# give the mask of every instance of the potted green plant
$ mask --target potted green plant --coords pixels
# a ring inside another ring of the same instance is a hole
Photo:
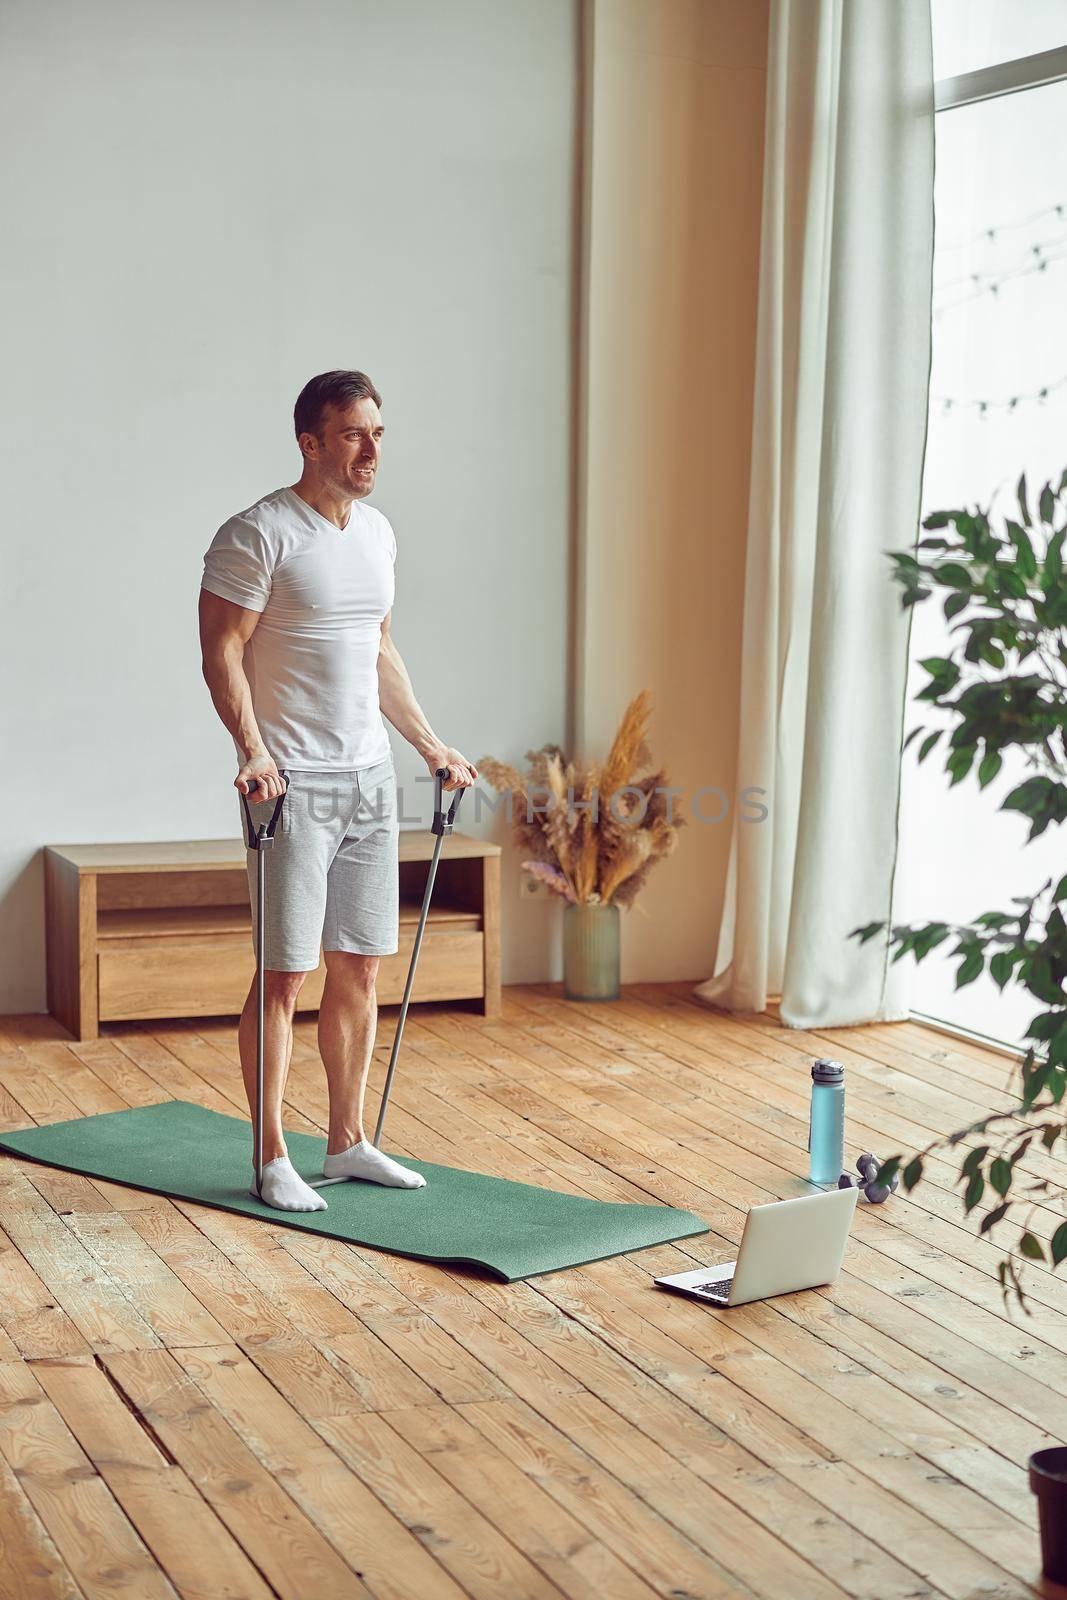
[[[949,713],[953,725],[929,731],[921,725],[910,732],[904,746],[924,734],[917,759],[924,761],[946,733],[945,770],[954,786],[974,769],[981,788],[992,782],[1009,747],[1023,751],[1033,772],[1008,792],[999,809],[1021,813],[1030,823],[1027,842],[1067,820],[1067,583],[1063,563],[1065,470],[1057,486],[1044,485],[1032,510],[1024,474],[1017,487],[1018,518],[1007,516],[996,530],[982,509],[938,511],[926,517],[915,552],[889,552],[905,609],[938,594],[956,641],[949,655],[921,662],[930,679],[916,698]],[[953,938],[957,989],[972,982],[987,968],[1001,991],[1010,983],[1023,986],[1039,1007],[1025,1033],[1017,1107],[982,1118],[908,1158],[898,1154],[882,1165],[878,1181],[885,1182],[900,1168],[904,1189],[913,1189],[922,1179],[924,1158],[938,1147],[968,1143],[960,1168],[965,1212],[981,1211],[980,1235],[1036,1203],[1062,1208],[1065,1186],[1050,1178],[1033,1180],[1019,1166],[1034,1141],[1050,1153],[1067,1131],[1064,1108],[1067,1071],[1067,873],[1030,894],[1011,897],[1014,910],[989,910],[967,924],[892,925],[889,936],[896,961],[910,952],[918,962]],[[1018,1260],[1049,1260],[1055,1268],[1067,1255],[1067,1220],[1042,1240],[1023,1217],[1016,1246],[998,1265],[1002,1290],[1026,1306]],[[864,943],[887,925],[877,921],[851,932]]]
[[[498,791],[509,795],[512,836],[525,857],[520,867],[564,900],[564,985],[566,998],[594,1000],[618,998],[620,965],[620,908],[632,906],[654,865],[676,847],[678,829],[684,824],[664,771],[654,768],[646,737],[651,713],[651,692],[644,689],[628,706],[604,763],[569,757],[557,744],[526,752],[527,772],[485,755],[478,763],[481,775]]]

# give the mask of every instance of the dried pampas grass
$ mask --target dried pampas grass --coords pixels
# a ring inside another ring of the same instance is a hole
[[[647,739],[653,697],[644,689],[628,706],[603,764],[568,758],[557,744],[526,752],[527,772],[485,756],[478,762],[480,773],[498,792],[509,794],[513,839],[526,858],[521,866],[570,903],[631,905],[655,863],[675,850],[679,828],[685,824],[662,768],[654,770]]]

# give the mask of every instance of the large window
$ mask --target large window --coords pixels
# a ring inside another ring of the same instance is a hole
[[[1067,46],[1067,0],[1028,0],[1024,6],[996,0],[934,0],[935,70],[940,81],[936,130],[936,238],[931,402],[923,497],[923,512],[979,503],[1014,516],[1016,482],[1023,471],[1034,491],[1067,468],[1067,77],[1067,57],[1039,56],[1028,67],[1007,59]],[[987,909],[1011,910],[1011,896],[1031,893],[1067,869],[1063,830],[1054,828],[1024,849],[1028,823],[997,809],[1006,792],[1030,772],[1023,758],[1006,760],[995,782],[980,791],[972,774],[950,789],[940,744],[920,767],[913,742],[904,758],[901,919],[968,921]],[[914,968],[911,1008],[917,1013],[1017,1047],[1036,1007],[1033,999],[1010,986],[1001,993],[987,975],[956,992],[955,966],[941,949]],[[925,656],[946,654],[951,635],[933,599],[914,608],[906,728],[937,725],[928,708],[913,699],[928,677],[916,664]]]
[[[1067,42],[1067,0],[932,0],[932,15],[935,77],[942,81],[1002,63],[1063,47]]]

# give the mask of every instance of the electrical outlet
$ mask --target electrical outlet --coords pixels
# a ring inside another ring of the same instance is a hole
[[[548,887],[539,880],[528,873],[521,872],[519,882],[519,894],[522,899],[536,899],[541,900],[549,898],[551,893]]]

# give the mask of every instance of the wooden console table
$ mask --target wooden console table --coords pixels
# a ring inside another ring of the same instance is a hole
[[[47,999],[50,1013],[79,1040],[96,1039],[100,1021],[239,1014],[255,974],[248,884],[243,846],[229,840],[61,845],[44,849],[47,955]],[[485,1016],[500,1014],[500,846],[456,832],[444,838],[411,1001],[477,999]],[[379,1004],[401,1003],[435,839],[429,831],[401,830],[399,845],[400,923],[398,954],[382,957],[376,985]],[[296,1009],[318,1009],[326,971],[320,953],[319,968],[304,981]]]

